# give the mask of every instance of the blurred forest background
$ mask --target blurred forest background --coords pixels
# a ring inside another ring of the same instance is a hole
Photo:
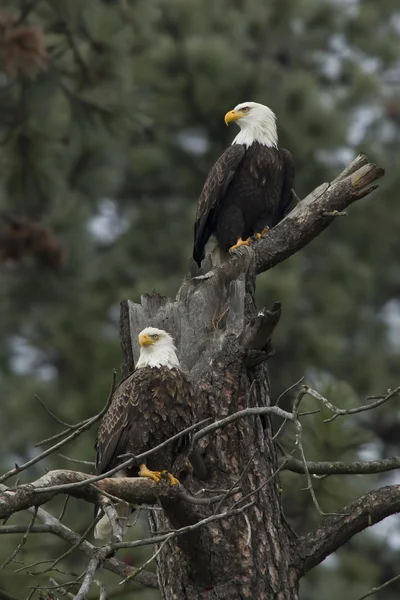
[[[283,316],[274,337],[275,354],[269,362],[274,399],[301,377],[340,406],[348,407],[400,384],[400,42],[400,4],[395,0],[160,0],[0,0],[0,470],[36,455],[35,443],[61,429],[38,404],[35,393],[62,419],[74,423],[99,411],[106,400],[114,366],[118,371],[121,360],[118,336],[119,301],[153,290],[173,297],[189,265],[196,200],[211,164],[237,133],[235,127],[225,128],[223,114],[246,99],[266,103],[277,113],[281,144],[291,150],[297,166],[296,190],[300,198],[335,175],[361,150],[388,170],[379,191],[358,204],[301,252],[258,279],[259,306],[283,302]],[[301,600],[352,600],[400,572],[400,520],[395,517],[356,538],[302,581]],[[304,421],[307,458],[324,460],[385,457],[399,452],[400,412],[395,399],[377,411],[323,425],[319,413]],[[397,473],[384,476],[333,477],[315,482],[322,508],[331,512],[372,487],[399,480]],[[319,520],[301,476],[281,476],[287,517],[299,532],[311,528]],[[52,536],[32,535],[18,557],[26,564],[58,555],[67,548]],[[0,572],[0,588],[23,599],[36,580],[15,570],[25,566],[14,562]],[[92,518],[92,507],[71,500],[65,522],[82,533]],[[94,429],[64,451],[69,456],[93,461]],[[83,468],[56,455],[24,474],[22,481],[37,477],[47,468]],[[18,543],[17,536],[1,536],[0,561],[4,561]],[[378,593],[381,600],[399,599],[400,581]],[[140,566],[147,554],[141,550],[124,554],[128,563]],[[79,553],[63,563],[63,570],[82,571]],[[134,596],[144,600],[158,599],[158,593],[147,590]],[[144,523],[131,533],[142,536]],[[109,587],[117,582],[105,574]]]

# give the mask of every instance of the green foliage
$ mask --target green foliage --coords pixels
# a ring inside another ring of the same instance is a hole
[[[223,113],[245,99],[264,102],[277,112],[281,142],[293,152],[297,168],[296,190],[301,197],[337,173],[352,155],[361,150],[390,168],[380,191],[353,208],[299,254],[259,278],[258,299],[260,306],[282,300],[284,313],[274,338],[276,353],[270,364],[274,398],[303,375],[308,383],[343,408],[364,402],[364,396],[398,385],[399,346],[388,336],[387,306],[398,307],[400,209],[397,200],[398,124],[385,116],[385,98],[393,92],[384,83],[386,74],[397,65],[400,55],[394,16],[399,7],[394,0],[354,2],[339,0],[286,0],[207,3],[201,0],[97,2],[93,0],[41,0],[32,4],[23,24],[44,28],[48,62],[46,70],[39,70],[34,77],[7,74],[5,56],[0,52],[0,211],[39,218],[57,234],[68,254],[64,269],[43,269],[30,256],[12,265],[0,264],[0,392],[2,399],[0,427],[1,468],[5,469],[32,456],[35,442],[59,430],[33,398],[37,393],[59,417],[73,423],[97,412],[106,400],[113,370],[121,361],[118,345],[118,302],[124,297],[136,298],[155,287],[159,293],[174,295],[189,262],[196,200],[211,164],[235,134],[223,126]],[[374,415],[322,424],[325,412],[303,418],[305,450],[309,459],[344,460],[357,458],[359,447],[372,447],[377,454],[390,452],[393,403]],[[372,559],[365,548],[351,545],[328,565],[315,571],[304,584],[304,599],[354,598],[382,580],[390,560]],[[286,511],[300,531],[307,530],[319,520],[301,477],[285,474],[282,480]],[[377,478],[331,478],[316,481],[316,491],[323,509],[330,512],[377,483]],[[26,564],[66,550],[56,539],[32,537],[23,552]],[[0,573],[0,587],[18,595],[32,580],[12,575],[14,565]],[[83,532],[91,518],[89,507],[73,502],[67,513],[67,521]],[[92,460],[95,430],[64,451],[68,455]],[[55,455],[22,477],[29,479],[42,473],[44,467],[72,466]],[[2,540],[0,561],[9,555],[16,543],[12,538]],[[10,0],[7,7],[18,16],[28,3]],[[65,562],[67,569],[81,571],[85,562]],[[397,585],[381,593],[381,598],[391,600]],[[369,547],[377,548],[376,536],[367,533]],[[139,566],[145,554],[135,554],[130,560]],[[156,598],[155,592],[144,592],[142,598]],[[289,433],[282,443],[289,445],[293,440]]]

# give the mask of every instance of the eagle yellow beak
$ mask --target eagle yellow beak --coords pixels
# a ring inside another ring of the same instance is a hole
[[[139,344],[141,347],[153,344],[153,340],[151,339],[149,335],[145,334],[141,334],[138,339],[139,339]]]
[[[232,111],[227,112],[224,118],[225,124],[227,125],[231,122],[237,120],[243,116],[240,112],[234,110],[230,110]]]

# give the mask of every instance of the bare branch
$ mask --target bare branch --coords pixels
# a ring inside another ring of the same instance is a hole
[[[83,600],[90,590],[92,584],[96,573],[96,571],[99,565],[99,558],[93,556],[90,560],[86,569],[85,576],[81,586],[78,592],[75,597],[75,600]]]
[[[37,513],[37,518],[43,523],[51,527],[53,534],[59,537],[71,545],[78,544],[80,536],[67,527],[52,515],[40,507]],[[130,566],[114,557],[107,558],[102,561],[102,567],[124,578],[131,572],[134,571]],[[153,573],[143,572],[137,578],[137,582],[147,587],[158,589],[157,577]],[[91,558],[97,555],[99,549],[86,540],[80,542],[79,549]],[[32,513],[34,509],[32,507],[28,512]]]
[[[5,525],[0,527],[0,535],[7,534],[5,535],[14,534],[25,534],[27,530],[27,525]],[[47,525],[33,525],[30,530],[30,534],[39,533],[52,533],[52,528]]]
[[[400,394],[400,386],[392,390],[388,390],[386,394],[379,397],[375,402],[349,409],[344,409],[338,408],[320,394],[308,386],[304,385],[297,399],[297,405],[298,407],[303,397],[308,394],[316,399],[334,413],[332,417],[323,421],[326,423],[330,422],[340,416],[355,414],[371,410],[380,406],[385,403],[390,399]]]
[[[37,514],[37,507],[35,507],[33,515],[31,520],[27,528],[21,541],[11,555],[0,567],[0,569],[4,569],[10,562],[12,562],[17,555],[21,549],[25,544],[34,524]]]
[[[75,595],[67,591],[63,586],[59,585],[55,579],[51,578],[49,578],[49,583],[53,586],[57,587],[60,594],[73,600],[75,599]]]
[[[64,439],[59,442],[29,461],[20,466],[16,465],[14,469],[12,469],[1,476],[0,477],[0,483],[1,483],[13,476],[25,470],[31,466],[37,463],[50,454],[64,445],[78,437],[85,431],[89,429],[93,424],[100,420],[107,410],[110,404],[115,387],[116,373],[114,370],[112,384],[108,398],[106,403],[102,410],[95,416],[85,421],[72,433]]]
[[[356,534],[379,522],[385,518],[400,511],[400,485],[392,485],[370,492],[341,509],[341,514],[328,518],[314,531],[300,539],[296,551],[295,561],[300,576],[304,575],[313,568],[322,562],[326,557],[334,552],[341,546],[347,542]]]
[[[154,544],[157,543],[161,543],[168,539],[182,535],[200,528],[209,523],[234,516],[239,514],[251,507],[256,503],[250,502],[240,508],[231,510],[227,510],[222,513],[208,517],[199,521],[195,524],[189,525],[162,535],[156,535],[152,537],[132,542],[124,542],[112,544],[115,549],[126,548],[131,548]]]
[[[194,444],[201,438],[218,429],[230,424],[243,417],[266,414],[274,414],[288,420],[293,420],[293,414],[286,411],[276,406],[269,406],[265,407],[257,407],[247,408],[232,414],[225,418],[215,422],[203,428],[194,435],[192,439],[192,444]]]
[[[367,195],[377,187],[369,185],[379,179],[385,174],[383,169],[369,162],[365,156],[360,155],[334,180],[329,184],[325,183],[311,193],[294,208],[285,219],[268,232],[254,247],[254,255],[257,273],[264,272],[289,257],[302,248],[318,235],[336,218],[336,214],[345,211],[351,204]],[[324,213],[334,213],[324,217]]]
[[[400,574],[399,574],[388,580],[381,585],[373,588],[367,593],[360,597],[358,600],[364,600],[377,592],[378,592],[392,584],[400,579]]]
[[[116,509],[114,505],[108,502],[102,502],[102,508],[109,520],[111,524],[113,537],[112,536],[112,541],[121,542],[123,537],[124,530],[120,523],[120,518]]]
[[[306,461],[307,467],[311,474],[322,475],[344,475],[367,474],[373,474],[385,472],[400,468],[400,457],[391,457],[383,460],[369,461],[335,462],[324,461],[320,462]],[[288,470],[297,473],[305,473],[305,468],[303,462],[293,457],[286,457],[281,460],[286,462],[283,470]]]

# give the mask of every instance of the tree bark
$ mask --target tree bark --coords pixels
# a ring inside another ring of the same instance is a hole
[[[226,500],[222,508],[229,508],[248,494],[255,504],[235,517],[213,523],[189,535],[168,542],[158,556],[158,575],[162,597],[166,600],[255,599],[296,600],[298,596],[297,574],[290,561],[295,540],[282,515],[276,457],[269,424],[256,415],[236,422],[201,439],[199,446],[209,475],[207,481],[197,481],[191,473],[182,482],[193,494],[203,487],[228,490],[240,481],[241,493]],[[267,371],[265,361],[269,355],[269,338],[278,318],[276,310],[259,316],[255,312],[251,293],[253,276],[248,268],[246,274],[233,281],[225,275],[220,279],[185,282],[175,303],[154,294],[143,297],[141,305],[128,304],[129,311],[124,307],[123,314],[129,314],[129,327],[124,323],[121,333],[130,331],[132,354],[137,359],[137,335],[144,326],[153,325],[167,330],[174,336],[183,365],[190,372],[192,380],[199,388],[196,419],[212,416],[213,421],[250,406],[261,406],[270,404]],[[156,512],[150,516],[152,531],[158,531],[186,525],[185,515],[177,514],[175,501],[162,501],[165,514]],[[199,518],[210,516],[216,507],[202,507]],[[260,331],[267,335],[261,340]]]
[[[340,212],[375,188],[371,183],[383,175],[383,170],[370,163],[362,154],[332,183],[323,184],[303,201],[253,248],[245,248],[219,267],[206,272],[206,262],[185,279],[174,302],[154,293],[142,297],[140,305],[126,301],[122,302],[120,328],[124,375],[132,371],[139,352],[137,336],[145,326],[159,327],[173,334],[182,365],[198,388],[197,421],[210,416],[214,421],[245,408],[270,405],[269,385],[266,361],[271,353],[270,338],[280,316],[280,305],[269,310],[256,311],[254,300],[255,275],[269,269],[300,249],[330,224]],[[202,506],[198,513],[198,520],[238,504],[254,501],[246,510],[228,519],[216,521],[189,534],[175,538],[164,545],[157,556],[158,576],[162,598],[166,600],[255,600],[298,600],[298,580],[302,573],[298,563],[297,538],[285,521],[281,505],[277,459],[269,419],[253,416],[241,419],[202,438],[199,447],[208,472],[208,481],[199,481],[190,471],[181,483],[194,495],[202,487],[228,490],[240,484],[241,492],[223,502],[222,506]],[[150,517],[151,528],[155,532],[188,524],[194,520],[168,498],[161,501],[164,511],[153,512]]]

